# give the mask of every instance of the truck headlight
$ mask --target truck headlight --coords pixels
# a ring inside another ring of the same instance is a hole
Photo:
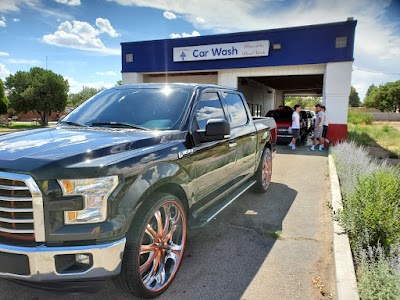
[[[107,217],[107,201],[109,196],[118,185],[118,176],[110,176],[106,177],[85,179],[74,179],[58,180],[64,196],[69,196],[78,195],[83,196],[84,202],[84,206],[83,210],[77,211],[64,211],[64,220],[65,224],[73,224],[96,223],[105,221]]]

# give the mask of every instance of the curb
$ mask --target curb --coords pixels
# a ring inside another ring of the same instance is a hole
[[[359,298],[357,287],[357,283],[353,261],[349,240],[348,236],[338,221],[333,220],[333,249],[335,266],[337,299],[340,300],[358,300]],[[331,192],[331,201],[334,214],[336,215],[338,211],[342,209],[342,200],[339,181],[333,157],[330,152],[329,157],[329,176]]]

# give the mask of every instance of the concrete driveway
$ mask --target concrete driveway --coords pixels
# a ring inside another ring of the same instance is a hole
[[[261,195],[248,191],[205,227],[190,233],[185,257],[180,270],[173,284],[159,299],[291,299],[335,299],[335,284],[332,251],[332,230],[329,203],[329,188],[327,178],[327,152],[309,152],[304,146],[295,152],[284,146],[280,146],[274,160],[272,183],[267,193]],[[56,295],[22,286],[0,279],[0,299],[72,299],[135,299],[120,292],[109,281],[98,294],[92,295],[70,296]]]

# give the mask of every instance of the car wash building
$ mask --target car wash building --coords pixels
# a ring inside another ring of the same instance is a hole
[[[265,116],[268,111],[283,105],[285,96],[321,96],[326,107],[329,124],[328,138],[332,141],[344,140],[347,135],[347,118],[353,59],[355,31],[357,22],[351,18],[343,22],[277,29],[235,33],[186,38],[122,43],[122,75],[123,83],[147,83],[174,82],[215,84],[237,88],[245,95],[254,116]]]

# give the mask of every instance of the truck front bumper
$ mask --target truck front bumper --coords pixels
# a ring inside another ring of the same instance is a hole
[[[35,247],[20,247],[0,244],[0,277],[34,282],[51,281],[83,280],[100,279],[116,275],[120,272],[126,240],[125,238],[112,243],[86,246],[54,247],[39,246]]]

